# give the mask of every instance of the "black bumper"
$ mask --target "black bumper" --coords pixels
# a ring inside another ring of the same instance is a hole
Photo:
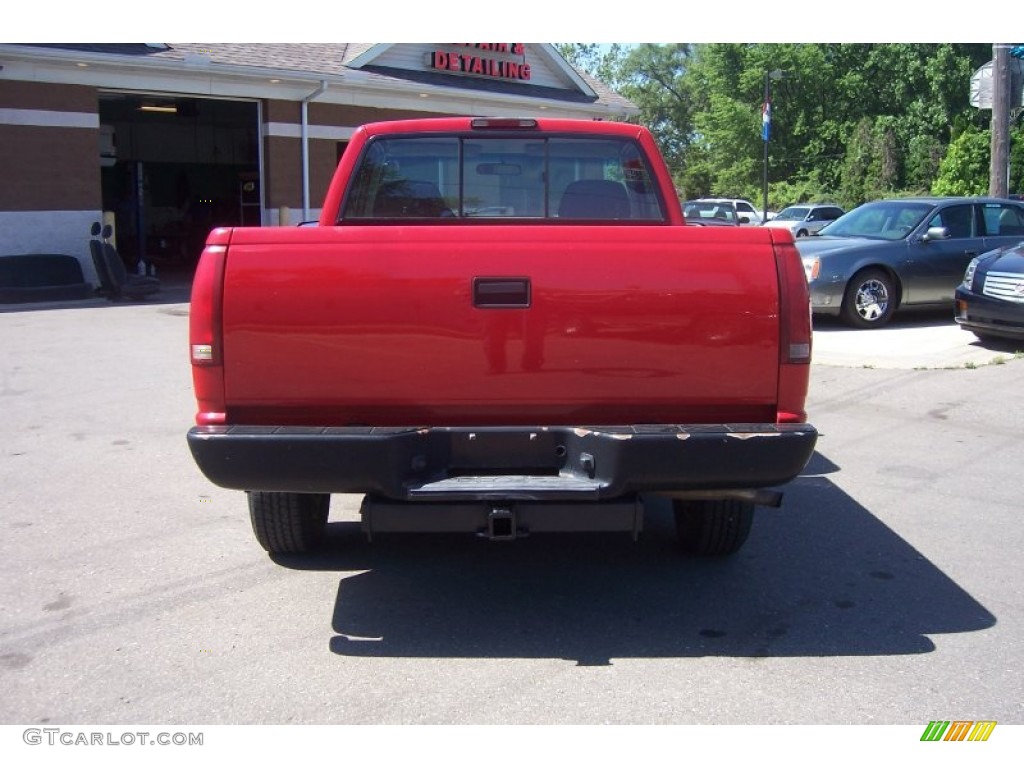
[[[997,299],[958,288],[955,295],[957,309],[955,319],[962,328],[980,334],[1015,339],[1024,339],[1024,304]]]
[[[543,500],[603,500],[638,492],[703,490],[756,489],[787,483],[801,472],[813,452],[818,434],[812,425],[738,424],[730,425],[646,425],[603,427],[506,427],[364,428],[243,426],[191,428],[187,442],[200,469],[214,484],[231,489],[317,493],[365,493],[405,501],[462,501],[500,499]]]

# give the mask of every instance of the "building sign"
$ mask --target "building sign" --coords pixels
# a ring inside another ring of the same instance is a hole
[[[433,70],[500,79],[527,81],[531,79],[531,67],[525,60],[525,45],[521,43],[464,43],[452,45],[459,51],[449,51],[435,50],[428,54],[428,67]]]

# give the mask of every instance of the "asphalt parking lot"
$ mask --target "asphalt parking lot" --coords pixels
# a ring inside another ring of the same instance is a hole
[[[869,330],[850,329],[835,318],[816,316],[814,320],[813,362],[817,365],[893,369],[973,368],[986,365],[1005,363],[1024,354],[1024,341],[999,341],[982,343],[970,332],[963,330],[955,323],[950,310],[898,313],[886,327]]]

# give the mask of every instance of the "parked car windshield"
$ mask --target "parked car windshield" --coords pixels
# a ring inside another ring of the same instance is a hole
[[[818,235],[825,236],[854,237],[894,241],[904,238],[918,226],[926,216],[934,210],[934,205],[928,202],[891,200],[867,203],[845,214],[821,229]]]
[[[798,206],[791,206],[784,209],[775,216],[773,220],[782,221],[801,221],[805,219],[809,212],[809,208]]]

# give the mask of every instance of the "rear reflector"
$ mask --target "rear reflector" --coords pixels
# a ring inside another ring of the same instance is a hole
[[[211,362],[213,358],[213,347],[209,344],[193,344],[192,349],[191,358],[193,363],[202,362]]]
[[[809,361],[811,354],[811,345],[806,343],[800,344],[789,344],[789,362],[798,362]]]

